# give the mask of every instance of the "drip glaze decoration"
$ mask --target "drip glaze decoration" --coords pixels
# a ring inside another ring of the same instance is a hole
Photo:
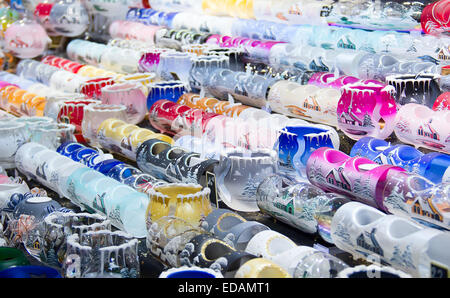
[[[276,153],[274,150],[261,149],[253,152],[248,152],[241,150],[230,150],[221,156],[219,164],[215,170],[219,196],[224,203],[229,207],[234,210],[246,212],[254,212],[259,211],[256,199],[256,192],[259,185],[266,177],[277,172],[278,168]]]
[[[148,86],[149,92],[147,99],[147,109],[149,110],[152,108],[153,104],[162,99],[167,100],[173,102],[177,102],[180,97],[187,91],[187,86],[183,82],[179,81],[167,81],[161,82],[153,83]]]
[[[89,98],[100,99],[101,99],[102,92],[102,88],[111,85],[112,85],[116,82],[111,78],[96,78],[94,79],[88,80],[84,82],[83,83],[80,87],[80,92]]]
[[[281,129],[277,142],[274,146],[274,149],[278,151],[278,156],[281,164],[295,169],[301,174],[303,174],[306,164],[312,152],[317,149],[323,147],[327,147],[335,149],[339,148],[339,138],[336,131],[330,127],[323,125],[311,125],[309,126],[288,126]]]
[[[61,267],[67,248],[67,238],[74,234],[80,235],[88,231],[105,230],[110,230],[111,226],[110,221],[98,214],[80,213],[68,212],[70,213],[60,212],[55,212],[45,217],[41,225],[38,226],[27,234],[25,245],[30,253],[38,258],[42,262],[50,266]]]
[[[404,105],[410,103],[415,103],[427,106],[427,107],[432,108],[437,97],[442,93],[439,82],[440,76],[431,74],[419,74],[417,75],[407,74],[405,75],[394,75],[386,77],[386,83],[394,87],[396,91],[395,100],[400,105]]]
[[[298,183],[289,178],[278,175],[273,175],[262,181],[257,190],[256,194],[258,206],[261,211],[272,216],[277,219],[306,233],[318,233],[326,241],[331,243],[330,230],[331,220],[336,211],[349,200],[342,196],[330,193],[327,194],[319,188],[308,183]]]
[[[346,135],[353,139],[358,140],[365,136],[372,136],[378,138],[384,139],[390,136],[394,129],[395,123],[395,117],[397,113],[397,105],[392,95],[394,91],[393,86],[380,86],[379,84],[367,83],[368,84],[349,85],[342,88],[342,94],[337,107],[337,118],[339,128],[343,130]]]
[[[387,176],[391,172],[405,172],[403,168],[390,165],[380,165],[375,162],[363,157],[351,157],[340,151],[324,147],[318,149],[312,153],[307,163],[306,173],[309,181],[314,185],[326,191],[330,191],[340,194],[348,195],[366,204],[383,209],[383,195],[381,190],[387,182]]]
[[[165,216],[151,223],[151,225],[147,227],[148,232],[146,240],[146,245],[151,254],[170,266],[175,267],[180,267],[183,256],[181,253],[184,249],[186,244],[193,238],[199,235],[207,233],[206,231],[192,225],[183,219],[171,216]]]
[[[243,264],[235,274],[234,278],[292,278],[292,276],[282,268],[275,263],[269,260],[262,258],[255,258]]]
[[[206,85],[207,82],[212,73],[217,69],[229,68],[229,58],[223,55],[222,56],[203,55],[192,58],[192,66],[190,70],[189,82],[192,90],[196,92],[200,92],[201,88]]]
[[[207,216],[212,210],[211,204],[209,199],[210,189],[206,188],[202,189],[202,186],[194,184],[168,184],[164,185],[158,186],[148,192],[150,200],[146,213],[147,225],[150,226],[153,221],[165,216],[174,216],[185,220],[194,226],[198,226],[201,219]]]
[[[387,215],[369,206],[355,202],[350,202],[341,207],[333,217],[331,233],[334,244],[339,248],[352,254],[355,259],[359,258],[376,257],[382,262],[390,265],[397,269],[409,274],[414,277],[448,277],[450,262],[447,257],[445,247],[450,245],[450,236],[445,232],[436,229],[426,228],[410,220],[393,215]]]
[[[139,258],[138,253],[138,240],[127,234],[120,231],[113,232],[106,230],[101,230],[97,231],[89,231],[80,235],[74,234],[67,238],[67,250],[63,266],[63,273],[66,278],[138,278],[140,274]]]
[[[450,153],[450,129],[448,124],[450,119],[450,110],[434,111],[425,106],[411,103],[403,106],[399,109],[396,120],[395,133],[398,139],[404,143],[446,153]]]
[[[361,156],[372,160],[379,164],[388,164],[401,167],[412,173],[418,174],[428,179],[434,183],[450,182],[450,172],[449,168],[450,164],[450,155],[435,152],[424,154],[413,147],[406,145],[394,145],[386,141],[370,137],[366,137],[359,140],[352,148],[349,156]]]
[[[64,101],[61,105],[60,110],[57,117],[57,121],[60,123],[71,124],[75,126],[75,130],[74,135],[77,141],[81,143],[87,143],[82,134],[82,124],[84,116],[84,108],[88,105],[99,103],[98,101],[89,99],[84,99],[82,100],[76,100]]]

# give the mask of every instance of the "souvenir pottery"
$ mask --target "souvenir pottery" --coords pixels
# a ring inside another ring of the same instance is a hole
[[[0,132],[2,140],[3,140],[0,152],[0,164],[3,169],[7,169],[16,167],[14,159],[17,151],[23,144],[27,142],[28,135],[26,126],[24,123],[20,123],[16,121],[2,120],[4,121],[0,121]]]
[[[243,264],[236,273],[234,277],[237,278],[291,278],[292,276],[288,274],[285,270],[273,262],[262,258],[255,258]]]
[[[432,108],[436,99],[442,92],[439,85],[439,76],[430,74],[422,74],[417,75],[394,75],[386,77],[386,83],[395,87],[396,93],[395,100],[400,105],[404,105],[410,103],[415,103],[427,106],[427,107]]]
[[[36,22],[29,19],[22,19],[11,24],[4,33],[5,43],[5,48],[9,51],[16,57],[23,59],[30,58],[34,58],[42,54],[45,50],[50,40],[44,28]]]
[[[146,240],[147,249],[157,258],[170,266],[177,267],[181,266],[181,257],[184,256],[180,253],[184,250],[186,244],[193,238],[199,235],[207,233],[206,231],[194,226],[182,219],[170,216],[165,216],[153,222],[148,227],[148,232]]]
[[[420,17],[421,26],[423,30],[426,34],[439,35],[448,31],[448,20],[446,16],[448,12],[448,2],[445,0],[441,0],[428,4],[423,10]]]
[[[83,83],[88,79],[79,74],[74,74],[70,72],[64,70],[60,70],[52,74],[50,81],[50,86],[51,88],[63,91],[67,93],[78,93]]]
[[[183,82],[189,82],[189,74],[192,64],[193,54],[184,52],[185,53],[177,52],[164,52],[166,53],[161,53],[159,59],[160,59],[157,70],[158,75],[165,80],[179,80]]]
[[[97,132],[102,122],[110,118],[119,119],[117,120],[127,121],[126,106],[124,105],[95,104],[84,107],[84,115],[81,127],[83,136],[87,141],[89,143],[93,145],[97,144],[96,138],[97,136]]]
[[[63,278],[56,269],[50,267],[42,266],[17,266],[15,267],[11,267],[7,269],[0,271],[0,278]]]
[[[168,143],[158,140],[146,140],[138,149],[136,155],[136,160],[138,165],[140,169],[147,173],[148,173],[157,178],[160,179],[168,180],[166,173],[171,163],[179,157],[187,153],[186,151],[181,148],[177,147],[173,147]]]
[[[143,90],[143,86],[136,83],[131,82],[129,83],[117,83],[113,85],[102,88],[102,94],[101,96],[103,104],[117,105],[121,104],[126,106],[127,120],[128,123],[135,124],[140,123],[144,119],[147,112],[146,98]]]
[[[176,268],[172,268],[162,272],[159,276],[159,278],[223,278],[223,275],[219,272],[212,270],[212,269],[196,267],[188,267],[184,267]]]
[[[63,189],[63,194],[75,204],[86,210],[106,215],[113,225],[136,237],[145,237],[146,232],[145,225],[145,209],[148,204],[148,198],[145,194],[138,192],[130,187],[123,184],[96,171],[85,167],[76,169],[64,182]]]
[[[355,267],[350,267],[343,270],[338,273],[338,278],[397,278],[411,278],[411,275],[404,273],[403,271],[397,270],[391,267],[372,265],[374,264],[368,266],[364,265],[360,265]]]
[[[307,183],[298,183],[280,175],[273,175],[262,181],[257,190],[256,194],[258,206],[262,212],[266,213],[289,225],[297,228],[306,233],[318,233],[326,242],[332,242],[329,234],[331,221],[335,211],[350,200],[342,196],[334,194],[326,194],[318,188]]]
[[[353,139],[357,140],[365,136],[371,136],[383,139],[387,138],[393,131],[395,124],[395,117],[397,113],[397,105],[392,95],[394,89],[390,86],[384,87],[375,84],[370,83],[366,84],[344,86],[342,95],[339,101],[337,109],[337,116],[339,128],[343,130],[346,135]]]
[[[89,231],[80,235],[74,234],[67,238],[67,250],[63,266],[63,270],[65,278],[138,278],[140,273],[138,250],[138,240],[127,234],[120,231],[114,232],[103,230],[98,231]]]
[[[13,267],[29,265],[30,263],[23,252],[20,250],[15,248],[7,247],[0,247],[0,272],[9,268],[13,268]]]
[[[166,52],[171,52],[175,51],[173,49],[155,48],[153,49],[146,49],[144,54],[141,57],[138,64],[139,71],[146,72],[152,72],[157,74],[158,75],[157,71],[159,63],[160,63],[160,57],[161,53]]]
[[[449,145],[450,137],[448,129],[448,119],[450,119],[450,113],[448,110],[434,111],[425,106],[417,104],[408,104],[401,107],[398,112],[394,131],[399,140],[407,144],[411,144],[417,147],[421,147],[446,153],[450,153],[450,149]]]
[[[223,273],[225,278],[235,274],[235,273],[243,263],[255,258],[255,256],[241,251],[237,251],[226,243],[208,234],[201,234],[191,239],[185,246],[180,257],[182,266],[185,265],[190,267],[195,266],[203,268],[209,268]]]
[[[312,152],[318,148],[324,147],[335,148],[339,148],[339,139],[335,130],[324,125],[312,125],[308,126],[288,126],[281,129],[278,139],[273,148],[278,151],[278,156],[280,160],[281,164],[291,167],[297,170],[297,172],[303,175],[308,159]]]
[[[63,36],[72,37],[79,36],[87,30],[89,23],[89,18],[88,13],[84,5],[81,1],[71,0],[61,0],[54,3],[49,16],[49,22],[52,26],[53,30],[58,34]]]
[[[449,262],[445,256],[443,247],[450,242],[450,235],[436,229],[426,228],[409,220],[392,215],[386,215],[380,211],[356,202],[350,202],[341,207],[333,217],[331,233],[334,242],[337,247],[353,254],[355,258],[362,257],[378,263],[384,262],[415,277],[443,277],[448,275]]]
[[[314,185],[326,191],[331,191],[340,194],[347,195],[366,204],[383,209],[382,199],[383,193],[379,190],[384,187],[387,181],[387,176],[392,172],[405,172],[403,168],[390,165],[380,165],[368,159],[361,157],[351,157],[340,151],[323,147],[318,149],[312,153],[307,163],[306,173],[309,181]]]
[[[51,55],[48,55],[43,58],[42,58],[41,62],[48,65],[71,72],[75,74],[83,67],[85,66],[85,65],[63,58]]]
[[[164,216],[174,216],[185,220],[195,226],[198,226],[200,220],[208,215],[212,210],[209,198],[210,191],[209,188],[202,189],[201,185],[189,184],[168,184],[166,185],[158,186],[149,191],[150,202],[146,211],[147,225],[149,225],[154,221]]]
[[[272,260],[277,256],[288,250],[295,248],[297,245],[290,239],[284,235],[278,232],[270,230],[265,230],[258,233],[251,238],[247,245],[245,249],[246,252],[251,254],[265,259]]]
[[[26,182],[21,179],[17,179],[13,180],[11,179],[7,179],[7,181],[1,183],[0,186],[0,210],[7,207],[7,205],[11,198],[14,194],[22,194],[22,195],[30,191],[28,186]]]
[[[192,66],[190,70],[189,82],[192,89],[199,91],[206,83],[212,73],[217,69],[229,68],[229,58],[225,56],[216,56],[208,55],[210,56],[201,55],[203,56],[193,57],[192,60]]]
[[[244,251],[249,243],[254,236],[262,231],[269,230],[269,228],[263,224],[255,221],[246,221],[237,224],[233,226],[228,226],[228,230],[221,230],[224,224],[222,219],[215,227],[215,234],[221,239],[229,244],[236,249]]]
[[[289,249],[273,258],[273,262],[280,266],[290,274],[293,278],[332,278],[336,277],[337,273],[348,267],[343,261],[331,255],[307,246],[297,246],[297,247]]]
[[[213,55],[225,56],[229,58],[229,66],[230,70],[235,71],[244,71],[244,69],[245,63],[243,62],[244,50],[240,48],[226,48],[216,47],[212,45],[205,49],[204,54],[207,55]]]
[[[36,221],[42,221],[46,216],[60,208],[62,206],[57,202],[48,197],[32,197],[27,199],[21,200],[15,208],[13,214],[14,218],[18,219],[22,215],[26,215],[33,216]]]
[[[403,168],[410,172],[423,176],[434,183],[448,182],[450,178],[450,172],[449,168],[450,164],[450,156],[445,154],[435,152],[426,154],[423,153],[413,147],[405,145],[394,145],[386,141],[369,137],[366,137],[359,140],[352,148],[349,156],[361,156],[372,160],[379,164],[389,164],[398,166]]]
[[[268,102],[271,109],[276,112],[293,117],[334,126],[337,126],[337,120],[336,112],[339,99],[342,96],[339,90],[331,88],[322,88],[311,85],[301,85],[297,83],[288,81],[277,81],[270,89],[268,96]]]
[[[228,94],[230,94],[236,99],[244,104],[261,108],[266,106],[266,101],[268,93],[271,87],[278,79],[266,78],[262,76],[249,74],[242,72],[236,72],[226,69],[218,69],[212,73],[209,81],[207,84],[208,89],[215,97],[223,99],[228,98]]]
[[[440,95],[437,98],[433,105],[432,109],[435,111],[446,110],[450,110],[450,92],[445,92]]]
[[[217,208],[219,209],[214,209],[211,213],[202,220],[200,226],[207,231],[215,235],[221,239],[226,241],[230,239],[225,239],[228,234],[230,234],[230,231],[233,227],[245,222],[247,221],[243,217],[238,214],[227,209]],[[233,243],[227,243],[231,245]]]
[[[55,150],[63,143],[75,140],[73,134],[75,130],[75,126],[70,124],[58,123],[52,123],[50,124],[46,124],[42,126],[38,126],[30,129],[31,135],[30,141],[43,145],[50,149]]]
[[[107,47],[104,52],[101,56],[100,66],[105,69],[119,73],[127,74],[128,73],[134,73],[138,72],[138,63],[142,56],[141,52],[130,49],[126,49],[115,47]]]
[[[85,81],[80,87],[80,92],[89,98],[100,99],[101,99],[102,92],[102,88],[112,85],[116,82],[111,78],[95,78],[97,79],[93,79]]]
[[[53,212],[44,219],[43,224],[30,232],[27,236],[25,245],[31,254],[34,250],[40,261],[50,266],[60,267],[64,259],[67,247],[67,238],[74,234],[81,235],[89,231],[110,230],[110,221],[98,214],[78,213],[72,213]],[[39,247],[38,251],[34,247]]]
[[[150,130],[141,128],[135,125],[128,124],[118,119],[111,118],[102,122],[97,131],[97,135],[96,139],[103,148],[110,150],[127,158],[135,161],[137,156],[137,151],[141,145],[146,141],[152,139],[158,140],[172,144],[173,140],[169,137],[165,135],[155,133]]]
[[[221,157],[219,165],[216,167],[215,172],[219,196],[224,203],[229,207],[234,210],[246,212],[255,212],[259,210],[256,200],[256,190],[260,183],[268,176],[277,172],[278,168],[276,160],[276,152],[262,149],[248,154],[241,150],[231,150]]]
[[[388,173],[385,185],[383,189],[383,193],[382,210],[395,215],[413,219],[422,224],[437,228],[442,227],[448,230],[450,223],[450,215],[449,211],[450,201],[448,196],[450,189],[449,183],[443,183],[435,185],[430,181],[420,176],[404,172]]]
[[[147,109],[152,109],[153,104],[162,99],[167,100],[173,102],[177,102],[180,97],[186,92],[187,86],[183,82],[179,81],[167,81],[163,82],[152,83],[148,86],[149,90],[147,101]]]
[[[81,100],[65,101],[61,106],[60,110],[58,114],[57,121],[61,123],[71,124],[75,126],[75,130],[74,135],[77,141],[83,143],[87,143],[82,134],[82,123],[84,115],[84,108],[88,105],[98,103],[98,101],[94,100],[86,99]]]
[[[82,94],[78,95],[72,94],[74,95],[60,96],[51,96],[47,98],[47,102],[45,106],[44,111],[43,113],[45,117],[48,117],[52,119],[56,122],[57,121],[57,117],[60,110],[61,106],[65,100],[73,100],[82,99],[85,97],[81,95]]]
[[[60,184],[60,180],[64,181],[71,173],[83,165],[74,162],[69,158],[62,156],[40,144],[29,142],[19,148],[15,157],[17,169],[29,178],[34,180],[51,189],[62,196],[62,185]]]

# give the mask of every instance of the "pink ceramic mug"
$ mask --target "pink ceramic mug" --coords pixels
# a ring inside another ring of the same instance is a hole
[[[129,82],[125,83],[118,83],[108,86],[101,88],[101,100],[103,104],[118,105],[124,105],[127,107],[126,111],[128,119],[128,123],[133,124],[137,124],[141,122],[145,117],[147,113],[146,101],[147,99],[143,90],[142,84]]]

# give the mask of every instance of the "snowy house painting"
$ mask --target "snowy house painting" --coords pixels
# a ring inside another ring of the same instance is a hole
[[[418,198],[414,203],[412,206],[412,212],[419,215],[431,218],[438,221],[443,222],[443,217],[435,206],[434,206],[432,202],[432,198],[429,198],[425,200],[421,199],[423,198]]]
[[[337,46],[338,48],[351,49],[356,49],[356,47],[354,43],[350,40],[348,36],[344,36],[338,41]]]
[[[360,234],[356,240],[357,240],[357,245],[378,255],[383,256],[384,256],[384,252],[375,237],[376,229],[374,227],[370,233],[366,232],[365,232],[366,236],[364,235],[365,234]],[[367,235],[368,240],[365,239]]]
[[[441,60],[450,60],[450,53],[448,48],[443,47],[443,49],[442,47],[438,54],[438,59]]]
[[[343,173],[343,169],[341,166],[338,170],[334,169],[331,170],[326,177],[326,181],[330,184],[348,191],[351,191],[351,188],[350,184],[348,180]]]
[[[321,110],[321,108],[316,99],[313,95],[312,97],[308,98],[306,98],[303,104],[303,107],[306,109],[320,112]]]
[[[435,131],[431,125],[432,119],[430,119],[429,123],[422,125],[418,128],[417,133],[420,136],[426,137],[431,139],[439,141],[440,139],[440,138],[439,134]]]
[[[274,203],[274,207],[288,213],[292,215],[294,215],[294,199],[290,200],[288,204],[284,205],[283,203],[279,202],[280,201]]]

